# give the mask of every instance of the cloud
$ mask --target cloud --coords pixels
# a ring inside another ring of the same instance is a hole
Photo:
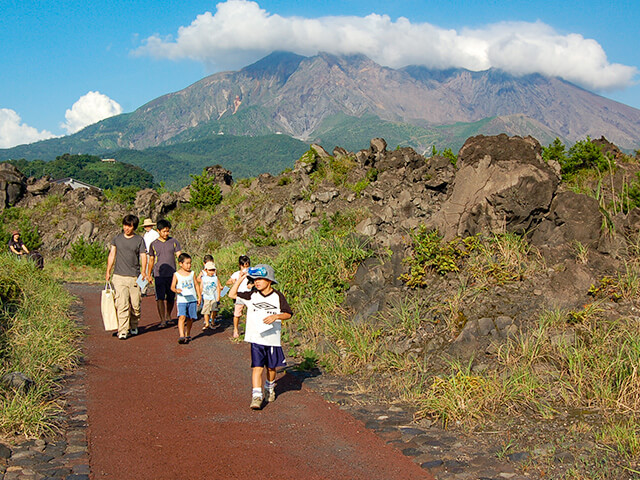
[[[238,68],[275,50],[291,51],[303,55],[314,55],[320,51],[338,54],[362,53],[380,64],[396,68],[413,64],[436,68],[464,68],[477,71],[495,67],[516,74],[540,73],[560,77],[593,90],[608,90],[626,87],[634,83],[638,68],[609,62],[603,49],[596,41],[577,34],[561,35],[543,22],[504,22],[477,29],[452,30],[425,23],[413,23],[402,17],[393,22],[388,15],[371,14],[365,17],[345,16],[329,16],[312,19],[297,17],[285,17],[265,11],[256,2],[245,0],[228,0],[217,5],[215,14],[208,12],[198,15],[190,25],[178,28],[177,37],[154,35],[147,38],[133,54],[174,60],[189,59],[203,62],[211,71],[226,68]]]
[[[71,109],[67,109],[65,114],[66,122],[59,125],[63,128],[70,134],[74,133],[87,126],[109,117],[122,113],[122,107],[115,101],[97,91],[91,91],[79,98],[73,105]]]
[[[55,137],[51,132],[45,130],[39,131],[35,128],[23,123],[21,118],[14,110],[2,108],[0,110],[0,148],[10,148],[18,145],[32,143],[37,141]]]

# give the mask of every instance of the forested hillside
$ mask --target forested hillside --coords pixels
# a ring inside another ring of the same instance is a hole
[[[38,160],[30,161],[23,159],[9,161],[14,165],[25,175],[31,177],[40,177],[48,175],[55,179],[69,177],[82,181],[103,189],[112,189],[118,187],[136,187],[140,189],[154,187],[154,176],[144,169],[127,163],[115,162],[103,162],[100,157],[85,154],[81,155],[64,154],[49,162]]]

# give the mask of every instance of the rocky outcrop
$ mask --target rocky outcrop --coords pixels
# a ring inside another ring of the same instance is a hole
[[[560,180],[555,170],[542,160],[540,144],[532,137],[512,137],[503,134],[493,137],[480,136],[469,138],[458,154],[458,170],[449,196],[440,209],[427,224],[436,229],[448,239],[458,236],[467,236],[486,231],[504,231],[525,233],[537,225],[548,211]]]
[[[15,167],[8,163],[0,163],[0,211],[7,207],[14,206],[24,195],[26,191],[26,177]]]
[[[531,239],[534,245],[556,247],[578,242],[586,247],[597,248],[602,230],[602,218],[598,201],[591,197],[582,194],[566,191],[557,194],[552,203],[549,213],[534,230]]]

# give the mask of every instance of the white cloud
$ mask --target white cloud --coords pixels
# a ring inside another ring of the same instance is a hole
[[[362,53],[380,64],[396,68],[412,64],[438,68],[460,67],[476,71],[496,67],[515,74],[539,73],[560,77],[588,88],[598,90],[616,89],[631,85],[638,73],[637,67],[609,63],[602,47],[594,39],[586,39],[578,34],[561,35],[543,22],[507,22],[489,25],[481,29],[450,30],[426,23],[413,23],[402,17],[393,22],[388,15],[371,14],[365,17],[337,16],[310,19],[298,17],[284,17],[266,12],[256,2],[245,0],[228,0],[218,4],[215,14],[207,12],[200,15],[188,26],[180,27],[176,38],[156,35],[147,38],[134,54],[175,60],[190,59],[202,62],[212,69],[238,68],[274,50],[285,50],[304,55],[315,55],[319,50],[337,54]]]
[[[79,98],[73,105],[71,109],[67,109],[65,114],[66,122],[59,125],[63,128],[70,134],[74,133],[87,126],[109,117],[122,113],[122,108],[118,103],[107,96],[96,91],[91,91]]]
[[[32,143],[37,141],[55,137],[51,132],[45,130],[39,131],[35,128],[23,123],[21,118],[15,111],[10,109],[0,108],[0,148],[10,148],[18,145]]]

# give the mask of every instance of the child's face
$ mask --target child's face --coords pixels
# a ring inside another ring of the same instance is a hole
[[[240,264],[240,269],[244,272],[246,272],[250,266],[250,263]]]
[[[271,281],[264,278],[257,278],[255,279],[254,280],[254,285],[258,291],[263,291],[266,289],[270,286],[272,282]]]
[[[123,233],[128,236],[131,236],[135,230],[133,225],[125,225],[127,224],[123,225]]]
[[[164,229],[159,230],[159,235],[163,240],[167,240],[169,236],[170,230],[170,228],[168,227],[162,228]]]
[[[214,269],[208,269],[204,271],[206,271],[206,275],[209,276],[214,276],[216,274],[216,270]]]
[[[191,271],[192,259],[188,258],[180,262],[180,266],[183,270],[187,271]]]

